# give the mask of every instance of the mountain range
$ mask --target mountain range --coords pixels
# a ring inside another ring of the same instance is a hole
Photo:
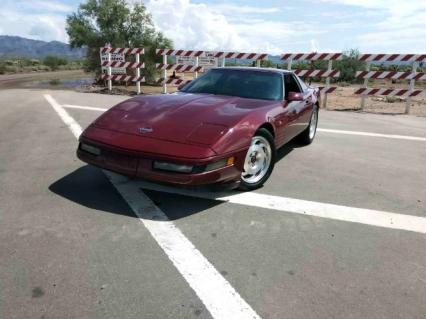
[[[74,59],[84,58],[86,51],[84,48],[71,49],[70,45],[59,41],[52,41],[48,42],[37,40],[29,39],[17,36],[0,35],[0,57],[18,57],[41,58],[48,55],[52,55]]]

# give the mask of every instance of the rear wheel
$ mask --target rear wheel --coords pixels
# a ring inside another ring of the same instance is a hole
[[[312,143],[315,137],[318,121],[318,106],[315,105],[311,117],[309,125],[297,138],[297,140],[301,143],[305,145],[308,145]]]
[[[240,189],[249,190],[257,189],[263,185],[269,177],[273,169],[275,162],[275,148],[273,136],[271,134],[267,129],[261,128],[256,133],[252,140],[245,159],[244,161],[244,165],[241,177]]]

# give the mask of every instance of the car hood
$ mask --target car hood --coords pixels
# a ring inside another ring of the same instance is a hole
[[[121,103],[110,109],[95,121],[94,125],[102,128],[124,133],[144,136],[159,139],[183,143],[210,145],[216,141],[231,128],[243,119],[245,115],[254,110],[271,105],[273,101],[247,99],[235,97],[204,94],[179,93],[174,94],[156,95],[137,97]]]

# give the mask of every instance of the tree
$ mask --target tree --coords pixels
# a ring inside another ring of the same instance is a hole
[[[161,48],[172,47],[172,42],[161,33],[155,30],[151,15],[147,12],[146,7],[142,4],[130,5],[124,0],[88,0],[80,5],[78,11],[67,17],[67,25],[66,29],[70,39],[70,43],[71,47],[87,47],[87,59],[85,67],[87,70],[100,72],[100,65],[99,48],[110,42],[113,47],[141,47],[145,48],[145,53],[143,57],[145,64],[145,68],[142,72],[148,82],[152,82],[157,74],[155,67],[155,62],[160,62],[161,58],[156,55],[155,48]]]

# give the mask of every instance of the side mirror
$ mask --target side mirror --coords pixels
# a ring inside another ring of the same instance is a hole
[[[288,96],[287,99],[289,102],[294,101],[303,101],[303,94],[298,92],[288,92]]]

